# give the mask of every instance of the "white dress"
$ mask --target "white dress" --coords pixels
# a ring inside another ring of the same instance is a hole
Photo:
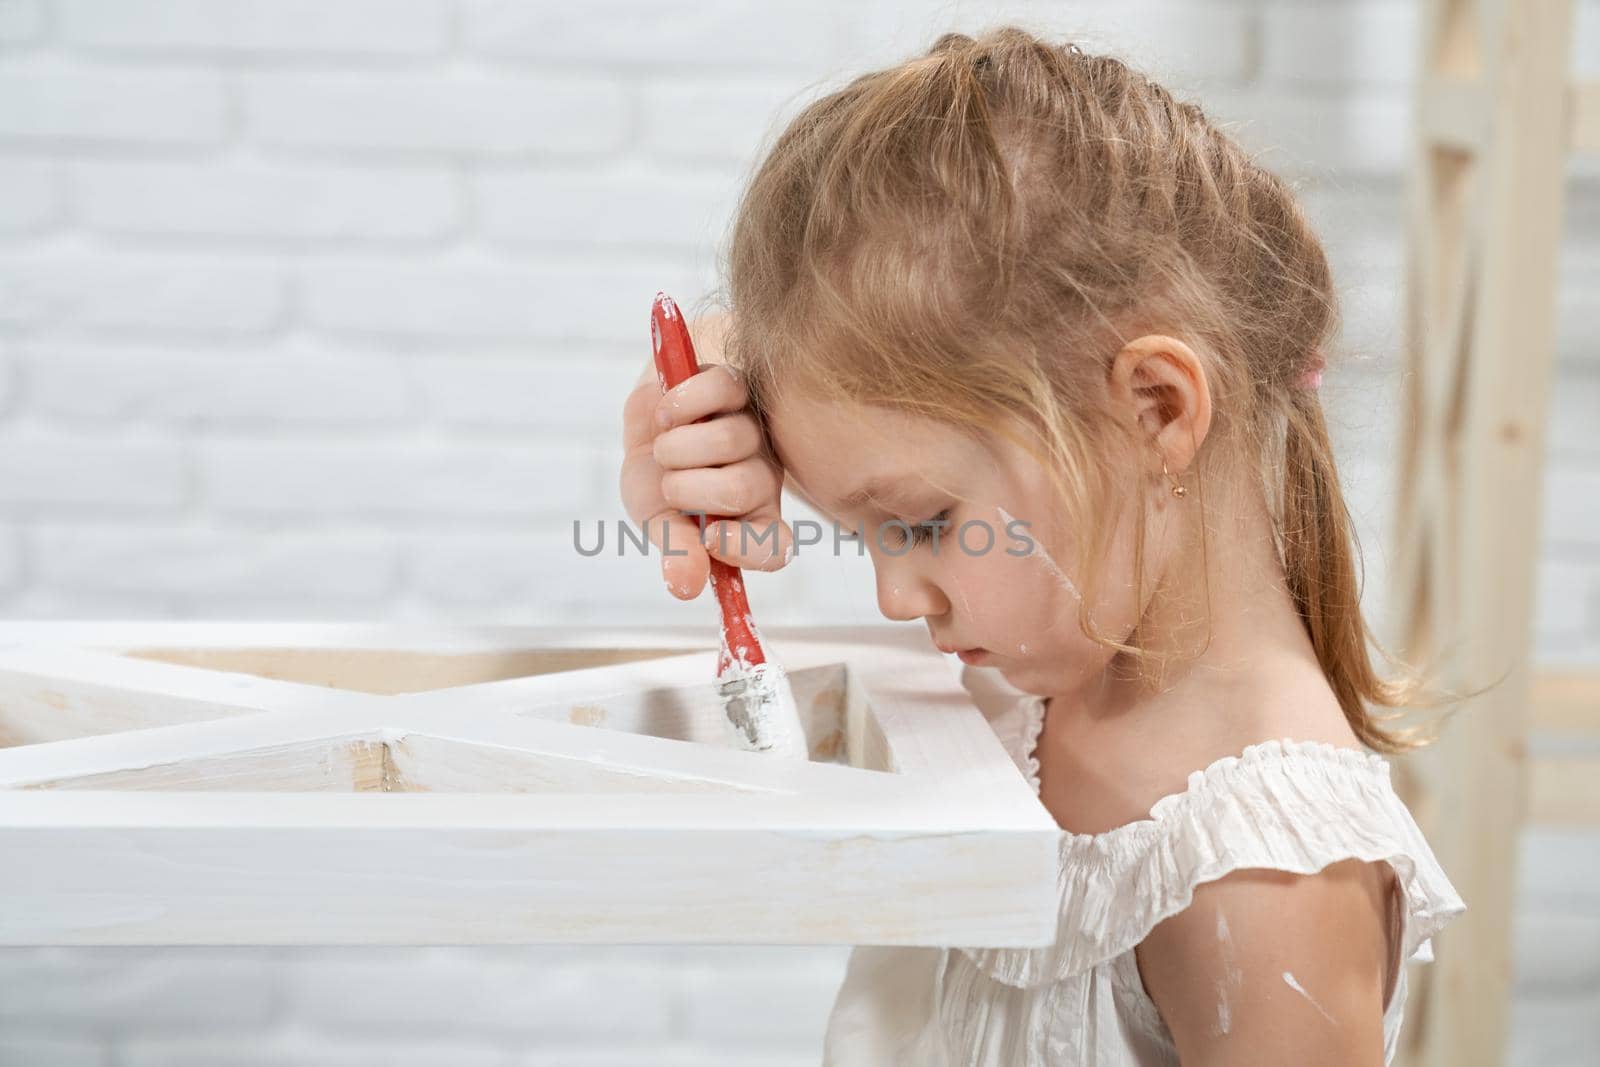
[[[1399,910],[1399,959],[1432,961],[1430,936],[1466,909],[1391,783],[1389,763],[1378,754],[1316,742],[1276,740],[1256,744],[1190,774],[1184,791],[1160,798],[1146,818],[1094,835],[1060,832],[1059,926],[1054,944],[1038,948],[856,946],[826,1027],[823,1067],[1176,1067],[1179,1063],[1171,1036],[1137,974],[1134,949],[1156,924],[1188,907],[1195,887],[1239,869],[1266,868],[1310,874],[1342,859],[1385,860],[1395,869],[1404,903]],[[965,668],[961,677],[1037,795],[1039,765],[1033,753],[1043,723],[1044,698],[1013,690],[992,668]],[[1394,1056],[1407,994],[1403,966],[1383,1018],[1386,1065]]]

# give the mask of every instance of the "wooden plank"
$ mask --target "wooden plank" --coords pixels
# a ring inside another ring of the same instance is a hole
[[[1590,668],[1560,668],[1542,667],[1533,675],[1529,699],[1531,725],[1536,729],[1550,731],[1600,734],[1600,672]],[[1596,779],[1596,788],[1600,790],[1600,779]]]
[[[383,787],[390,791],[445,791],[491,793],[541,793],[571,796],[608,792],[649,795],[653,804],[658,796],[682,793],[713,793],[725,795],[731,803],[750,793],[783,793],[788,791],[699,776],[665,774],[655,768],[604,765],[585,759],[502,745],[473,743],[419,732],[397,734],[384,746],[389,769]]]
[[[216,756],[30,782],[20,787],[33,789],[211,791],[259,792],[264,791],[360,791],[383,790],[386,777],[386,746],[380,737],[326,737]]]
[[[1487,142],[1490,111],[1484,98],[1485,90],[1478,81],[1454,76],[1436,76],[1426,80],[1420,92],[1420,133],[1426,140],[1475,153]]]
[[[716,625],[637,627],[599,627],[307,622],[256,622],[215,620],[0,620],[0,645],[55,645],[123,652],[160,648],[221,650],[323,648],[447,654],[483,653],[523,650],[591,650],[597,648],[692,651],[717,648],[718,636]],[[785,630],[802,641],[827,629],[800,627]],[[840,629],[856,632],[874,627]]]
[[[70,779],[225,759],[252,752],[269,752],[279,746],[375,737],[383,730],[384,714],[370,707],[348,707],[330,698],[328,710],[313,708],[293,712],[249,715],[98,735],[0,749],[0,790],[23,788],[43,783],[60,783]]]
[[[124,656],[321,686],[388,695],[452,688],[509,678],[604,667],[640,660],[683,654],[676,649],[508,649],[443,653],[385,649],[290,647],[171,648],[128,648]]]
[[[434,709],[414,712],[387,731],[392,738],[415,732],[443,739],[489,745],[570,760],[618,773],[688,779],[752,790],[795,793],[827,791],[868,803],[918,787],[919,783],[899,775],[831,763],[772,759],[766,754],[529,718],[500,717],[465,721]]]
[[[1055,937],[1055,849],[1031,830],[928,833],[924,827],[867,826],[850,835],[819,832],[813,807],[790,798],[750,798],[748,805],[768,826],[744,826],[726,797],[700,797],[726,826],[642,825],[637,798],[611,797],[614,830],[570,824],[537,829],[522,796],[497,797],[491,813],[472,795],[376,793],[274,796],[272,812],[251,793],[208,797],[210,826],[178,827],[194,812],[164,804],[183,795],[155,793],[124,797],[121,824],[93,826],[94,814],[71,820],[60,803],[47,811],[32,801],[93,801],[98,794],[14,793],[0,809],[0,841],[10,862],[0,866],[0,944],[435,944],[590,943],[955,944],[1038,947]],[[781,802],[802,825],[785,829],[771,814]],[[411,825],[384,826],[403,813]]]
[[[130,659],[114,653],[67,647],[15,646],[0,651],[0,747],[12,746],[259,712],[270,707],[289,708],[322,698],[321,689],[248,676],[190,669]]]
[[[1574,153],[1600,153],[1600,80],[1576,84],[1570,92],[1569,107],[1571,114],[1569,144]]]
[[[1574,825],[1600,827],[1600,754],[1544,756],[1533,759],[1529,778],[1527,812],[1529,821],[1542,824]]]

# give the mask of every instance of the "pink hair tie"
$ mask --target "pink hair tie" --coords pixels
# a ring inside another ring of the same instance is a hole
[[[1313,353],[1312,362],[1295,381],[1294,388],[1314,391],[1320,387],[1322,380],[1322,372],[1325,366],[1325,359],[1320,350]]]

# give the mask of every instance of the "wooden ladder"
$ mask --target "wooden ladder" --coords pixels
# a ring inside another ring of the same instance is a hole
[[[1570,70],[1571,0],[1423,0],[1415,163],[1409,175],[1405,361],[1387,644],[1455,690],[1491,689],[1462,703],[1434,746],[1396,761],[1398,784],[1470,910],[1436,937],[1434,965],[1413,970],[1399,1062],[1424,1067],[1501,1064],[1507,1041],[1512,975],[1511,937],[1519,832],[1524,819],[1600,825],[1600,757],[1530,758],[1525,736],[1529,727],[1600,733],[1600,672],[1538,673],[1531,662],[1533,598],[1539,552],[1545,421],[1555,346],[1558,263],[1566,164],[1571,152],[1600,150],[1600,83],[1574,84]]]

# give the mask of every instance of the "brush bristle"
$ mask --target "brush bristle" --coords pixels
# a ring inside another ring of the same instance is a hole
[[[768,662],[748,667],[723,681],[719,687],[728,724],[734,733],[737,746],[748,751],[768,751],[805,759],[810,757],[789,681],[780,664]]]

